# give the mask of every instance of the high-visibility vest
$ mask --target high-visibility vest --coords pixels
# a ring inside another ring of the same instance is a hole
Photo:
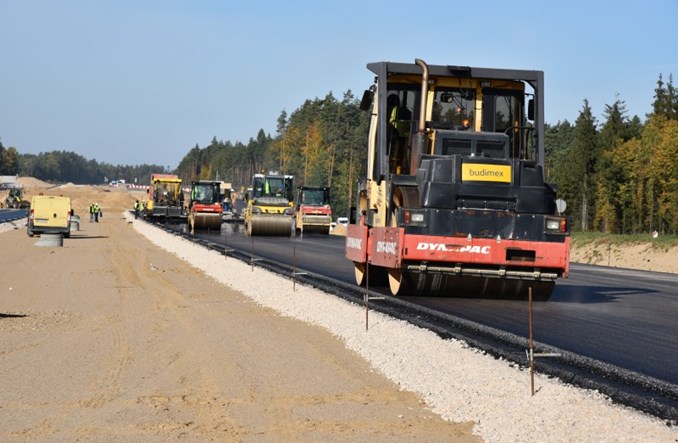
[[[410,122],[411,116],[408,109],[396,106],[391,110],[389,118],[389,122],[394,126],[400,136],[408,136],[410,129]]]

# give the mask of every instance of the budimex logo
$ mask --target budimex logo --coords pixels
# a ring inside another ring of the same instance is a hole
[[[481,164],[469,163],[462,163],[462,181],[473,181],[498,182],[511,183],[511,166],[509,165]]]

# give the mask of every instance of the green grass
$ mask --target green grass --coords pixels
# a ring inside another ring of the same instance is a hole
[[[657,238],[652,238],[650,234],[634,234],[630,235],[608,234],[597,232],[574,232],[571,234],[573,246],[580,247],[590,244],[597,245],[621,246],[625,245],[650,244],[652,248],[664,252],[674,247],[678,246],[678,235],[661,235]]]

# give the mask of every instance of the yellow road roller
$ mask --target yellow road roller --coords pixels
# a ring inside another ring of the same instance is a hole
[[[245,231],[249,235],[291,236],[293,228],[294,204],[294,177],[290,175],[284,175],[273,172],[266,174],[254,174],[252,187],[247,194],[247,207],[245,213]]]

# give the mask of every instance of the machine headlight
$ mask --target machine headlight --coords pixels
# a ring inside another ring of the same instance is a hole
[[[287,215],[291,215],[290,216],[294,214],[294,211],[292,207],[289,207],[283,210],[283,214]]]
[[[251,213],[254,214],[261,214],[262,212],[261,208],[260,208],[256,206],[252,206],[251,209]]]

